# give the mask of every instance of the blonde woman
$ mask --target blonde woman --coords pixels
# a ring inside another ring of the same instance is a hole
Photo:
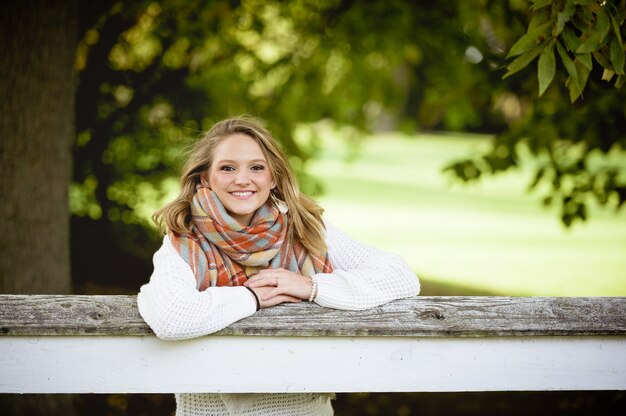
[[[310,301],[324,307],[354,310],[370,308],[393,300],[418,295],[420,287],[417,277],[399,257],[353,240],[323,220],[321,207],[301,192],[287,159],[269,132],[255,119],[240,117],[217,122],[193,147],[183,169],[180,194],[176,199],[155,213],[154,220],[166,230],[162,246],[154,255],[154,270],[149,283],[142,287],[138,296],[139,312],[158,337],[167,340],[180,340],[211,334],[261,309],[287,302]],[[176,394],[177,415],[333,415],[329,394],[193,394]]]

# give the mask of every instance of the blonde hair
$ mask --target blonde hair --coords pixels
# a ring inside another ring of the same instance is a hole
[[[161,229],[165,228],[170,231],[182,234],[191,233],[192,227],[191,206],[196,187],[200,182],[203,174],[209,171],[212,164],[215,148],[225,139],[235,134],[244,134],[254,139],[260,147],[267,161],[269,169],[276,186],[271,192],[272,196],[286,202],[288,209],[287,215],[289,220],[288,239],[300,241],[310,253],[319,255],[327,251],[327,247],[324,238],[324,226],[322,218],[323,209],[314,201],[302,193],[286,156],[270,133],[257,119],[242,116],[224,120],[217,123],[192,146],[182,170],[180,181],[180,193],[175,199],[154,213],[152,219]]]

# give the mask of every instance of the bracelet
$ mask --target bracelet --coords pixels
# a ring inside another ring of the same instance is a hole
[[[243,286],[251,292],[255,299],[256,303],[256,310],[257,312],[260,308],[260,303],[259,299],[257,295],[252,289],[247,286]]]
[[[310,295],[308,299],[309,302],[311,302],[316,298],[318,289],[318,284],[316,280],[311,275],[311,281],[312,285]]]

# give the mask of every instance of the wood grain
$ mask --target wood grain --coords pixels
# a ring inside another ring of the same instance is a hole
[[[307,303],[282,305],[261,311],[215,334],[223,335],[330,336],[393,336],[450,337],[533,336],[626,335],[626,297],[555,298],[539,297],[416,297],[390,303],[364,311],[345,311],[330,309]],[[108,296],[0,295],[0,335],[148,335],[153,333],[138,313],[135,296]]]

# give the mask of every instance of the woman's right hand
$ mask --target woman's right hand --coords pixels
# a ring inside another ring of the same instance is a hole
[[[267,300],[263,300],[264,297],[276,287],[273,286],[260,286],[262,287],[249,288],[254,291],[258,298],[260,303],[260,308],[265,308],[288,302],[291,303],[296,303],[301,302],[301,299],[292,296],[286,295],[278,295],[271,298]]]

